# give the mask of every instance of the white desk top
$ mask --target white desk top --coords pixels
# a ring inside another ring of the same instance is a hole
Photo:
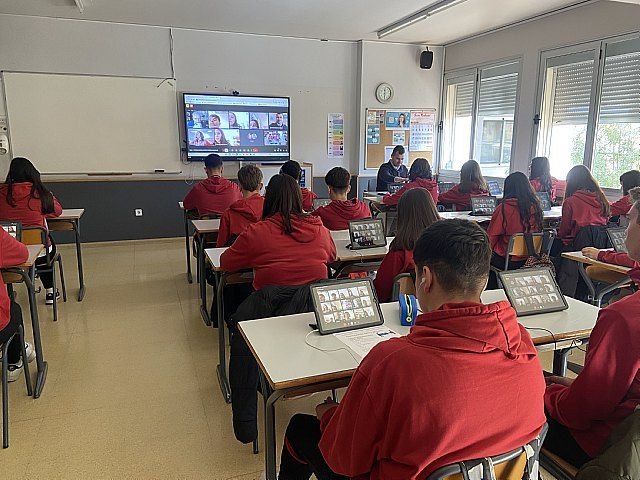
[[[388,194],[388,192],[373,192],[369,193],[365,193],[362,198],[366,201],[382,202],[384,196]]]
[[[221,248],[211,248],[205,249],[205,256],[206,260],[210,263],[214,271],[221,271],[220,262],[220,258],[223,252],[226,251],[227,247],[223,247]]]
[[[333,237],[334,242],[344,240],[350,240],[350,237],[349,230],[341,230],[337,231],[332,231],[330,232],[332,239]]]
[[[347,239],[334,238],[334,242],[336,246],[336,261],[341,262],[345,262],[371,260],[381,260],[388,252],[390,243],[394,237],[387,237],[387,245],[383,247],[369,248],[354,250],[346,247],[351,243],[347,232]],[[342,234],[338,234],[337,237],[342,237]]]
[[[443,219],[459,219],[466,220],[479,223],[483,222],[487,222],[491,220],[491,216],[478,216],[470,215],[471,211],[457,211],[453,212],[439,212],[440,217]]]
[[[215,233],[219,231],[220,225],[220,219],[211,219],[207,220],[193,220],[191,221],[197,233]]]
[[[238,326],[273,388],[281,389],[340,379],[349,378],[357,366],[355,359],[348,351],[343,350],[324,352],[311,347],[305,343],[305,339],[310,343],[321,349],[327,350],[340,348],[345,346],[332,335],[322,336],[315,332],[307,337],[311,330],[308,324],[316,322],[314,312],[295,315],[269,318],[242,322]],[[536,346],[554,345],[554,341],[548,332],[534,328],[546,329],[552,332],[557,341],[587,337],[595,324],[599,308],[567,297],[569,309],[561,312],[535,315],[519,318],[520,323],[527,327]],[[398,302],[381,305],[386,326],[402,335],[409,333],[409,327],[402,327],[399,322]],[[506,299],[503,290],[485,291],[482,296],[483,301],[488,303]]]
[[[62,214],[58,217],[51,218],[47,218],[47,222],[63,221],[70,220],[74,220],[78,219],[82,217],[86,209],[63,209]]]
[[[566,252],[562,253],[562,257],[578,262],[590,265],[595,265],[617,273],[626,274],[632,269],[628,267],[603,262],[596,260],[591,259],[585,256],[581,252],[577,251],[575,252]]]

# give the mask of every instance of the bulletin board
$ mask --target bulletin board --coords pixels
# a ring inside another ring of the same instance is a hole
[[[396,145],[403,145],[406,151],[405,156],[405,163],[410,164],[417,158],[426,158],[432,166],[435,137],[436,115],[436,109],[375,109],[371,108],[366,110],[365,127],[365,169],[378,169],[380,165],[389,160],[391,152]]]

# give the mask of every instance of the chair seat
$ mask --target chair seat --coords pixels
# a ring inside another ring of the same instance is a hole
[[[589,277],[593,280],[599,282],[610,284],[614,284],[626,278],[626,276],[622,274],[612,271],[600,266],[596,265],[591,265],[586,268],[586,272]]]
[[[543,448],[541,451],[541,455],[545,456],[550,460],[566,474],[572,478],[576,476],[578,469],[560,457],[556,455],[548,450]]]

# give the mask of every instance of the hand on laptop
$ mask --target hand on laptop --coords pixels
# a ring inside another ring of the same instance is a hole
[[[319,420],[321,420],[325,413],[329,410],[333,408],[338,406],[338,403],[334,402],[332,398],[331,397],[327,397],[323,403],[318,405],[316,408],[316,415]]]

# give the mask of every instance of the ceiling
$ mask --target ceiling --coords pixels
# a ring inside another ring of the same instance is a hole
[[[200,0],[83,0],[85,5],[84,13],[80,13],[73,0],[0,0],[0,13],[79,19],[197,29],[337,40],[375,40],[377,30],[438,1],[436,0],[404,0],[400,1],[378,0]],[[387,37],[383,41],[441,45],[567,6],[583,3],[587,0],[467,0]]]

